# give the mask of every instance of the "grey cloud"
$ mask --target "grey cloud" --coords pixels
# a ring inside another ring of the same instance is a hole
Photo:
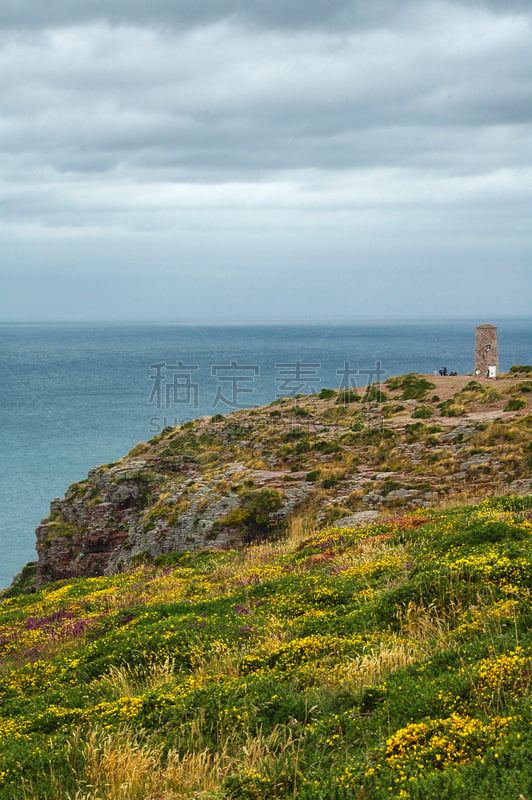
[[[114,24],[160,24],[180,28],[184,28],[207,24],[229,18],[238,18],[253,22],[282,27],[304,27],[324,24],[336,18],[348,8],[353,8],[358,19],[364,20],[368,18],[367,6],[373,5],[374,9],[370,16],[378,16],[377,11],[394,5],[388,0],[376,0],[371,4],[358,0],[354,3],[350,0],[254,0],[177,0],[104,0],[86,0],[82,3],[74,3],[69,0],[57,0],[37,4],[32,0],[7,0],[1,4],[0,24],[9,27],[48,27],[77,24],[104,18]]]
[[[277,28],[302,29],[316,27],[329,27],[342,29],[345,25],[361,27],[389,26],[406,8],[417,9],[426,4],[424,0],[151,0],[87,0],[78,3],[73,0],[49,0],[37,3],[33,0],[3,0],[0,9],[0,26],[8,28],[30,29],[81,24],[96,20],[106,20],[115,25],[131,24],[169,26],[182,29],[218,22],[227,19],[239,19],[248,23]],[[514,12],[530,12],[530,0],[461,0],[471,7],[486,7],[505,15]]]
[[[188,180],[231,179],[247,172],[251,177],[277,170],[300,168],[341,168],[376,165],[417,166],[432,162],[435,169],[462,168],[469,159],[471,169],[485,168],[497,156],[497,163],[510,164],[526,154],[526,138],[521,129],[532,113],[532,68],[526,26],[516,21],[503,28],[491,19],[479,18],[479,42],[468,48],[463,31],[472,17],[461,19],[456,8],[457,18],[422,18],[416,27],[393,34],[383,31],[362,34],[310,33],[302,37],[245,30],[229,23],[183,34],[98,25],[55,32],[34,39],[8,39],[0,59],[4,72],[18,75],[4,90],[4,121],[0,134],[4,152],[25,159],[26,166],[43,162],[60,171],[105,172],[120,168],[135,170],[163,169],[181,171],[175,177]],[[489,137],[489,129],[515,124],[512,136]]]
[[[307,265],[325,268],[332,304],[346,275],[373,259],[388,266],[390,304],[396,289],[408,293],[411,259],[423,266],[427,287],[443,263],[503,263],[523,285],[530,260],[532,57],[529,44],[532,12],[529,2],[395,0],[324,2],[223,2],[48,2],[19,0],[1,5],[0,68],[2,103],[0,122],[0,229],[8,245],[13,272],[26,269],[28,287],[41,268],[62,285],[55,263],[58,247],[70,281],[66,308],[76,293],[76,265],[85,264],[97,298],[97,275],[108,274],[113,287],[132,263],[146,276],[163,258],[171,277],[174,260],[193,304],[197,273],[208,293],[209,277],[224,271],[226,293],[238,297],[243,280],[229,271],[233,263],[241,264],[250,294],[275,263],[279,280],[297,288],[306,278]],[[306,295],[319,306],[319,289],[313,283]],[[205,298],[205,308],[215,307],[215,295]],[[32,309],[40,306],[30,291]],[[356,293],[356,276],[348,283]]]

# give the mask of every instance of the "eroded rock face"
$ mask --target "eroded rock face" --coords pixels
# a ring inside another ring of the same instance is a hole
[[[155,459],[149,462],[130,460],[124,464],[92,469],[86,482],[71,486],[64,499],[56,498],[51,502],[50,516],[36,528],[39,584],[65,578],[114,574],[143,557],[154,558],[172,552],[205,548],[227,548],[245,541],[254,505],[266,498],[272,508],[265,507],[265,517],[257,524],[256,537],[261,538],[261,524],[265,534],[277,524],[281,524],[306,496],[311,488],[308,484],[283,489],[278,483],[287,473],[278,471],[270,474],[246,468],[239,463],[209,476],[202,476],[194,463],[189,469],[164,463],[164,472],[156,472],[153,468],[161,469],[161,462]],[[242,493],[231,489],[227,481],[237,474],[243,476],[255,489]],[[180,473],[179,481],[175,477],[176,471]]]
[[[128,531],[116,525],[112,519],[113,504],[104,504],[110,516],[106,519],[96,519],[97,515],[79,515],[80,527],[70,526],[67,532],[56,535],[53,524],[44,523],[36,528],[37,542],[39,583],[43,584],[50,581],[73,577],[102,575],[106,572],[111,558],[116,556],[128,543]]]

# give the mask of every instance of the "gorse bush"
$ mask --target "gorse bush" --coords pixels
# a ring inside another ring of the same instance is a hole
[[[261,800],[267,798],[314,800],[465,798],[508,800],[532,796],[530,687],[532,682],[532,612],[531,497],[504,496],[472,506],[434,512],[425,510],[390,518],[362,529],[294,527],[286,541],[268,541],[241,551],[206,551],[175,554],[110,578],[87,578],[51,584],[32,595],[21,593],[0,601],[0,800],[147,800]],[[241,486],[245,496],[243,525],[267,527],[279,499],[273,494]]]

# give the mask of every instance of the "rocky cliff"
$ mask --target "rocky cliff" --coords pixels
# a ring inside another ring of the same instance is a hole
[[[389,516],[403,509],[438,505],[451,495],[456,499],[497,493],[530,491],[531,429],[529,373],[515,369],[512,374],[492,381],[458,377],[407,375],[368,388],[362,395],[324,390],[318,395],[279,400],[267,407],[240,411],[225,417],[203,418],[166,431],[149,442],[139,444],[119,462],[93,468],[85,481],[71,485],[64,499],[52,500],[50,514],[37,528],[38,583],[82,575],[114,574],[141,559],[155,559],[175,551],[200,548],[228,548],[280,534],[296,513],[341,526],[382,514]]]

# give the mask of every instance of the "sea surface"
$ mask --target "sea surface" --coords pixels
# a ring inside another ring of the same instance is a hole
[[[444,366],[463,375],[473,370],[475,325],[487,321],[498,325],[500,371],[507,371],[511,365],[532,361],[532,320],[489,320],[471,321],[367,322],[356,324],[240,325],[98,324],[0,324],[0,588],[7,586],[25,563],[36,558],[33,530],[48,513],[50,499],[63,495],[70,483],[83,479],[92,466],[120,459],[136,442],[149,440],[164,428],[202,415],[226,414],[237,408],[269,403],[279,397],[350,385],[361,387],[376,379],[410,372],[433,373]]]

